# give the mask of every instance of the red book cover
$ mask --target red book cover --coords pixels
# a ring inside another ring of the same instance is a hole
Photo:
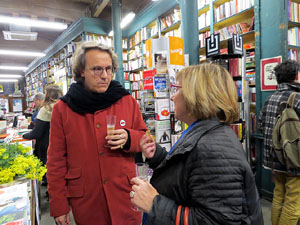
[[[143,76],[144,90],[153,90],[153,78],[156,73],[156,69],[152,69],[154,70],[143,71]]]
[[[239,70],[238,66],[239,68],[238,58],[233,58],[229,59],[229,71],[233,77],[235,77],[239,76]]]

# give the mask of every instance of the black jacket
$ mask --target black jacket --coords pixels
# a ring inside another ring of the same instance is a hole
[[[155,197],[152,208],[148,216],[147,225],[164,225],[175,224],[175,219],[178,205],[183,205],[181,217],[181,224],[183,224],[183,215],[184,207],[189,207],[189,225],[227,225],[244,224],[263,225],[263,219],[257,190],[252,172],[245,156],[245,153],[235,134],[230,127],[215,120],[205,120],[200,122],[196,125],[179,141],[170,156],[158,145],[154,156],[149,162],[150,167],[155,169],[151,181],[152,185],[157,189],[159,195]]]
[[[37,119],[34,127],[32,131],[28,133],[25,133],[23,136],[24,139],[36,139],[36,142],[34,151],[34,155],[38,157],[45,165],[47,161],[47,151],[49,143],[49,137],[50,123],[49,121],[45,121],[38,119]]]

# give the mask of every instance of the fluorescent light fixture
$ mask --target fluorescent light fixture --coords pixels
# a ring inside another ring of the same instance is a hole
[[[122,28],[120,29],[122,29],[128,25],[134,18],[136,14],[133,12],[131,12],[128,14],[122,19],[120,27]],[[113,36],[113,30],[107,35],[112,36]]]
[[[0,48],[0,55],[6,55],[21,56],[39,57],[45,56],[47,54],[40,52],[31,52],[23,51],[7,50],[1,50]]]
[[[0,70],[19,70],[24,71],[28,69],[28,67],[18,66],[0,66]]]
[[[0,74],[0,79],[3,78],[19,78],[24,77],[22,75],[12,74]]]
[[[13,31],[3,31],[3,35],[5,40],[9,40],[26,41],[36,41],[38,33],[36,32],[29,32]]]
[[[2,82],[6,83],[4,82],[16,82],[19,80],[15,79],[0,79],[0,83]]]
[[[128,25],[134,18],[135,17],[135,13],[131,12],[128,14],[122,19],[121,23],[120,27],[121,25],[121,29],[122,29]]]
[[[55,30],[63,30],[67,28],[67,24],[56,22],[45,21],[37,20],[26,18],[21,18],[4,16],[0,16],[0,23],[10,24],[14,24],[20,26],[32,27],[45,28]]]

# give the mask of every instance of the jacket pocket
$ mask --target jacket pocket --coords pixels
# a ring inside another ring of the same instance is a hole
[[[81,172],[81,168],[72,168],[70,169],[69,169],[65,177],[65,178],[67,182],[67,188],[68,194],[67,192],[67,197],[82,197],[84,193],[83,183],[82,181]]]

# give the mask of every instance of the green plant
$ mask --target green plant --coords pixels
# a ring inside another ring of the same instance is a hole
[[[10,182],[19,177],[24,176],[29,179],[36,179],[40,181],[46,172],[46,167],[42,165],[42,162],[36,157],[30,154],[31,148],[27,147],[17,143],[12,143],[0,145],[0,184]]]

